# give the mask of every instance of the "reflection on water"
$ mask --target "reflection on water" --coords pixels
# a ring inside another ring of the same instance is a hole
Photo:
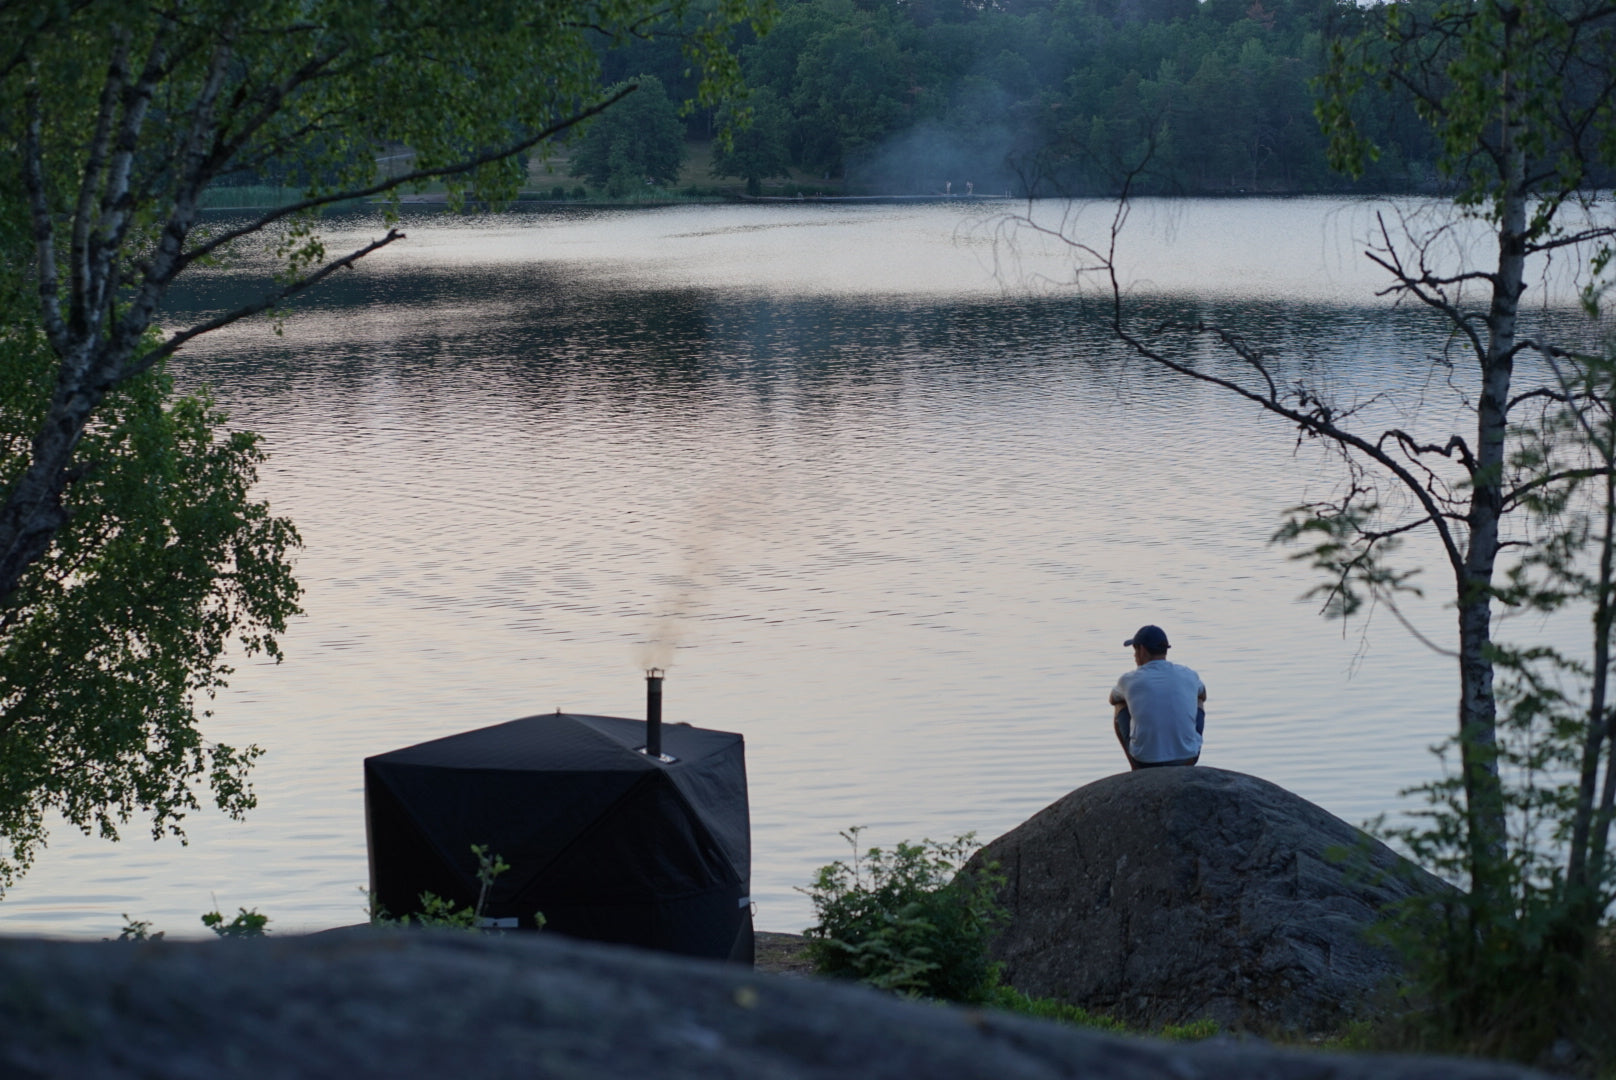
[[[8,931],[108,935],[124,912],[185,933],[204,909],[258,906],[286,930],[356,921],[366,876],[360,762],[366,754],[550,709],[639,716],[646,643],[670,640],[667,717],[746,734],[760,927],[797,930],[809,917],[801,886],[817,865],[845,854],[837,830],[862,823],[871,842],[1004,831],[1064,792],[1120,767],[1104,696],[1129,659],[1120,642],[1143,622],[1161,623],[1210,688],[1206,764],[1262,774],[1354,821],[1379,812],[1434,766],[1423,748],[1446,733],[1453,711],[1449,663],[1416,649],[1390,622],[1344,636],[1298,599],[1312,581],[1266,542],[1282,509],[1335,484],[1335,468],[1285,430],[1201,388],[1132,368],[1110,345],[1092,301],[994,276],[990,245],[961,234],[973,221],[953,209],[789,208],[410,221],[411,243],[341,278],[299,309],[279,338],[262,325],[236,328],[185,354],[178,370],[186,384],[210,383],[238,424],[263,432],[272,455],[261,491],[303,530],[307,616],[287,635],[285,665],[243,664],[207,730],[219,739],[262,743],[258,809],[244,825],[197,816],[189,849],[132,836],[117,847],[63,833],[0,909]],[[1290,364],[1351,394],[1391,384],[1415,397],[1428,382],[1421,315],[1342,302],[1350,272],[1291,266],[1291,296],[1218,288],[1139,299],[1156,310],[1238,320],[1283,348]],[[1296,261],[1329,247],[1339,212],[1302,201],[1214,204],[1219,222],[1242,206],[1260,236],[1282,220]],[[217,275],[175,302],[189,312],[217,310],[250,288],[252,266]],[[1409,613],[1432,637],[1446,641],[1448,616],[1435,601]]]

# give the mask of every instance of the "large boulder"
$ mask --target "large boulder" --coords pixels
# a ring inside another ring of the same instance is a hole
[[[0,1077],[86,1080],[298,1080],[567,1078],[571,1080],[742,1080],[908,1080],[937,1077],[961,1080],[1499,1080],[1536,1076],[1525,1069],[1444,1059],[1337,1056],[1252,1045],[1175,1045],[1103,1035],[1009,1016],[909,1002],[857,986],[754,972],[728,965],[570,941],[548,933],[505,936],[349,932],[283,940],[125,944],[0,940]]]
[[[979,851],[970,867],[996,862],[1007,879],[1000,895],[1011,917],[993,945],[1009,984],[1030,995],[1055,997],[1147,1027],[1211,1017],[1228,1028],[1322,1032],[1361,1012],[1400,975],[1397,959],[1364,935],[1389,903],[1439,883],[1365,833],[1300,797],[1257,777],[1213,768],[1156,768],[1116,775],[1077,789]]]

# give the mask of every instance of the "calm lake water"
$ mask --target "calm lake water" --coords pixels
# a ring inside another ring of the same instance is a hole
[[[150,841],[137,823],[117,845],[59,830],[34,871],[0,903],[0,931],[115,936],[124,912],[176,934],[199,932],[201,911],[256,906],[283,932],[357,922],[367,876],[360,762],[367,754],[555,708],[639,717],[646,660],[668,661],[667,717],[745,734],[749,768],[758,926],[795,931],[811,920],[800,884],[846,849],[838,830],[864,824],[868,843],[1004,832],[1062,794],[1121,767],[1104,696],[1130,659],[1120,642],[1143,622],[1159,622],[1209,687],[1205,764],[1266,776],[1354,822],[1398,807],[1398,790],[1436,773],[1428,747],[1452,727],[1454,673],[1385,616],[1343,632],[1301,598],[1315,580],[1268,541],[1284,508],[1333,489],[1339,470],[1285,427],[1201,387],[1138,368],[1107,339],[1099,299],[1070,288],[1070,252],[1027,239],[1005,246],[999,208],[786,205],[407,218],[408,237],[298,304],[278,337],[264,321],[234,327],[186,351],[176,368],[185,385],[210,384],[236,424],[262,433],[271,456],[260,492],[302,529],[307,614],[285,636],[285,664],[244,661],[206,729],[221,740],[262,744],[258,809],[242,824],[198,813],[187,845]],[[1374,408],[1398,418],[1424,396],[1426,423],[1444,419],[1428,358],[1443,346],[1428,320],[1373,297],[1383,281],[1359,254],[1375,207],[1313,200],[1142,204],[1124,236],[1132,293],[1146,310],[1229,319],[1276,347],[1290,376],[1322,379],[1348,398],[1390,391]],[[250,258],[174,298],[175,327],[248,294],[261,267]],[[1452,640],[1437,568],[1432,598],[1407,613],[1435,641]],[[334,221],[332,249],[380,234],[378,218]],[[1103,227],[1109,206],[1082,207],[1078,228]]]

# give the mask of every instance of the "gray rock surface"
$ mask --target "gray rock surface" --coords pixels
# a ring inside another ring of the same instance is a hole
[[[1250,1030],[1327,1031],[1361,1010],[1400,972],[1394,956],[1366,941],[1363,932],[1387,903],[1408,895],[1411,881],[1436,882],[1389,849],[1321,808],[1262,779],[1225,770],[1197,767],[1145,770],[1112,776],[1075,790],[980,851],[972,864],[996,860],[1007,879],[1002,895],[1012,919],[993,946],[1011,985],[1033,996],[1053,996],[1148,1027],[1209,1017],[1228,1027]],[[1331,856],[1337,848],[1358,849],[1374,873],[1351,870]]]
[[[759,973],[724,965],[573,942],[545,934],[495,938],[466,934],[340,932],[263,941],[123,944],[0,939],[0,1077],[87,1080],[257,1080],[521,1078],[768,1080],[811,1078],[1039,1080],[1063,1077],[1110,1080],[1497,1080],[1537,1075],[1525,1070],[1444,1059],[1344,1057],[1250,1045],[1175,1045],[1121,1038],[996,1014],[908,1002],[855,986]]]

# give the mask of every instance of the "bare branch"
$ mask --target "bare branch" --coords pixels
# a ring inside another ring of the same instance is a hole
[[[1413,456],[1433,454],[1452,460],[1456,453],[1460,462],[1467,472],[1473,475],[1476,469],[1476,462],[1465,440],[1457,433],[1452,434],[1447,442],[1440,446],[1433,444],[1422,444],[1401,429],[1391,429],[1383,434],[1382,439],[1389,438],[1394,440]]]
[[[1536,254],[1555,250],[1566,247],[1585,245],[1591,242],[1609,239],[1616,236],[1616,227],[1607,226],[1590,228],[1552,238],[1548,240],[1524,245],[1525,251],[1529,254]]]
[[[413,183],[471,172],[482,166],[524,151],[596,115],[623,98],[635,88],[629,87],[580,112],[513,143],[452,165],[419,170],[366,187],[312,197],[268,212],[255,220],[217,235],[204,244],[186,252],[175,271],[245,236],[252,234],[279,220],[338,202],[364,198],[386,193]]]
[[[646,36],[644,28],[664,19],[673,11],[668,5],[651,10],[624,28],[613,30],[603,25],[588,21],[568,21],[562,24],[569,28],[592,31],[614,40],[623,37],[630,37],[644,40]]]
[[[342,258],[326,264],[319,269],[253,302],[174,335],[161,345],[126,366],[122,379],[137,376],[196,337],[275,307],[280,303],[316,284],[335,271],[352,265],[364,257],[406,236],[396,230],[390,230],[384,237]]]
[[[1368,543],[1375,543],[1411,532],[1430,523],[1431,519],[1427,517],[1419,517],[1395,526],[1383,529],[1373,530],[1357,529],[1358,534]]]
[[[1218,327],[1210,327],[1201,322],[1197,328],[1214,334],[1227,347],[1254,369],[1263,379],[1267,387],[1269,400],[1279,401],[1279,392],[1276,384],[1265,363],[1261,353],[1247,346],[1243,339]]]
[[[1405,268],[1382,214],[1377,213],[1376,218],[1384,245],[1384,255],[1373,251],[1364,252],[1366,256],[1393,276],[1396,282],[1376,295],[1386,295],[1393,292],[1407,292],[1427,306],[1442,313],[1465,337],[1478,357],[1486,357],[1486,346],[1469,317],[1444,294],[1444,279],[1424,271],[1424,249],[1421,250],[1422,273],[1416,275]],[[1493,283],[1493,274],[1474,271],[1454,278],[1453,284],[1476,279]]]
[[[1510,400],[1505,408],[1506,413],[1513,411],[1516,406],[1530,400],[1539,398],[1562,404],[1571,404],[1575,399],[1565,393],[1546,387],[1538,387],[1529,391],[1521,393]]]
[[[1568,404],[1575,398],[1568,378],[1559,362],[1568,355],[1558,348],[1543,349],[1538,349],[1548,362],[1561,388],[1561,396]],[[1602,446],[1604,442],[1594,430],[1582,410],[1574,410],[1574,415],[1580,428],[1591,445]],[[1591,393],[1587,397],[1594,397]]]
[[[1297,409],[1233,381],[1200,370],[1170,358],[1147,344],[1128,329],[1123,316],[1123,292],[1113,263],[1108,269],[1113,291],[1112,333],[1140,357],[1189,378],[1222,388],[1296,424],[1300,429],[1355,449],[1393,475],[1425,509],[1454,571],[1462,576],[1464,565],[1463,552],[1448,523],[1448,517],[1431,492],[1400,462],[1381,447],[1357,434],[1341,428],[1325,413]],[[1112,251],[1116,241],[1113,233]]]
[[[1460,659],[1460,654],[1453,650],[1442,647],[1431,640],[1413,624],[1401,611],[1389,591],[1371,587],[1371,594],[1376,602],[1385,606],[1408,633],[1434,653],[1455,660]]]
[[[1505,493],[1502,500],[1504,506],[1509,507],[1518,504],[1522,498],[1542,488],[1566,481],[1601,477],[1616,472],[1616,466],[1595,466],[1575,469],[1568,469],[1544,475],[1522,484]]]

